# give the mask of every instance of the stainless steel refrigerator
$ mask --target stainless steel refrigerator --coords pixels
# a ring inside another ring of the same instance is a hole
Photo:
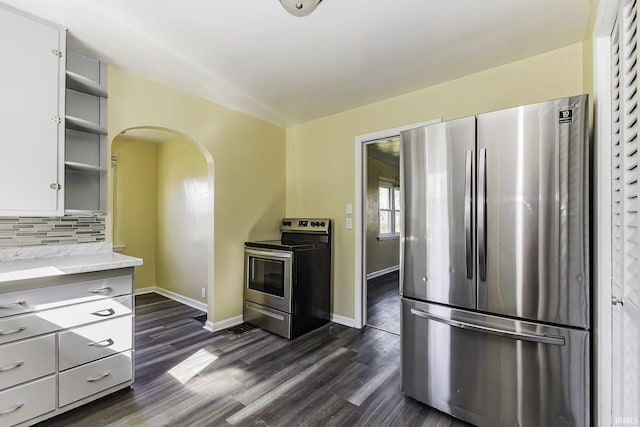
[[[457,119],[401,132],[401,179],[404,213],[401,241],[401,307],[402,392],[446,413],[480,426],[589,426],[590,419],[589,158],[587,94]]]

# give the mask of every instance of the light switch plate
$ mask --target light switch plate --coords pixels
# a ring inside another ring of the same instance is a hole
[[[346,218],[346,229],[352,229],[352,218]]]
[[[346,206],[346,214],[352,214],[353,210],[353,208],[352,203],[347,203]]]

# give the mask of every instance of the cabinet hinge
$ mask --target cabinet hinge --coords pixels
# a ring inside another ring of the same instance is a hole
[[[57,183],[51,183],[50,186],[51,189],[55,190],[59,190],[61,189],[61,185]]]
[[[51,52],[56,56],[60,58],[62,58],[63,55],[61,50],[57,49],[52,49]]]
[[[623,298],[619,298],[615,296],[612,296],[612,305],[618,305],[618,304],[622,305],[624,304],[624,300]]]
[[[52,116],[51,119],[54,123],[59,124],[60,124],[62,120],[61,121],[61,117],[57,116]]]

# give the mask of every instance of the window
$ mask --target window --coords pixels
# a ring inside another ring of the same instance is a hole
[[[400,189],[389,182],[384,181],[380,181],[379,186],[379,197],[378,201],[379,217],[379,238],[394,238],[400,235]]]

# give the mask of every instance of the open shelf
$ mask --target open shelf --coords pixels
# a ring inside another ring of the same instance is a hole
[[[107,135],[107,129],[99,125],[77,117],[65,115],[66,127],[67,129],[71,129],[79,131],[91,133],[101,135]]]
[[[107,106],[106,79],[106,65],[98,60],[90,58],[73,51],[67,51],[66,92],[65,139],[65,213],[85,215],[106,211],[106,192],[108,175],[106,114]]]
[[[105,214],[106,212],[102,210],[98,210],[78,209],[65,209],[65,214],[74,215],[88,215],[101,214]]]
[[[65,165],[67,169],[79,172],[91,172],[106,173],[107,170],[98,166],[82,163],[77,162],[65,161]]]
[[[76,91],[99,97],[107,98],[107,93],[105,89],[99,84],[88,78],[68,70],[66,72],[66,82],[67,88]]]

